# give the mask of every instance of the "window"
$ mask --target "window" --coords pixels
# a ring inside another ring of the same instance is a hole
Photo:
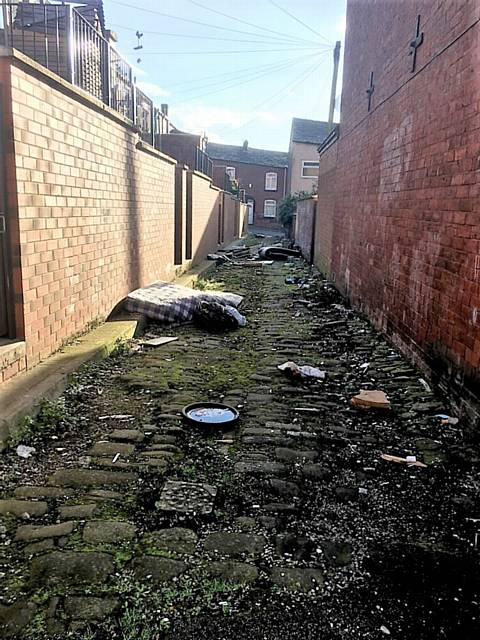
[[[275,172],[267,172],[265,175],[265,190],[268,191],[276,191],[277,189],[277,173]]]
[[[307,178],[314,178],[318,177],[318,173],[319,163],[318,161],[302,161],[302,177]]]
[[[275,200],[272,199],[268,199],[264,201],[264,217],[273,218],[277,217],[276,216],[276,212],[277,204]]]
[[[234,180],[236,177],[236,171],[235,167],[227,166],[225,170],[226,174],[228,174],[231,179]]]

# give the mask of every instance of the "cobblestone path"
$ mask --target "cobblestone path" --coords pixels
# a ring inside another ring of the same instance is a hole
[[[60,403],[46,404],[38,420],[28,426],[24,439],[37,448],[32,458],[20,459],[13,450],[0,459],[3,478],[0,506],[0,637],[148,640],[255,639],[479,638],[480,575],[477,544],[480,540],[479,452],[462,425],[443,425],[434,414],[447,412],[444,403],[418,380],[420,376],[363,319],[345,307],[333,287],[302,264],[277,264],[262,269],[219,267],[212,278],[221,287],[244,295],[248,327],[220,336],[188,326],[167,329],[149,328],[157,335],[178,335],[178,342],[132,354],[125,350],[80,372]],[[185,425],[178,412],[186,403],[217,398],[239,408],[241,418],[236,430],[222,434],[205,433]],[[289,381],[276,367],[289,359],[326,370],[326,380],[307,383]],[[355,409],[348,400],[362,389],[383,389],[392,401],[391,411]],[[380,454],[414,455],[427,465],[425,469],[381,460]],[[311,277],[309,289],[284,284],[287,275]]]

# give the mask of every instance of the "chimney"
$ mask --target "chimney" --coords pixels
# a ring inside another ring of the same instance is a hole
[[[248,140],[244,140],[243,145],[243,150],[248,150]]]
[[[162,104],[161,105],[161,112],[166,116],[168,116],[168,104],[164,103]]]

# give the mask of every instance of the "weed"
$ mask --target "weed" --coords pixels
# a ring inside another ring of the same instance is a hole
[[[31,443],[39,437],[47,437],[62,432],[74,424],[75,418],[71,415],[67,409],[64,397],[54,402],[45,398],[41,400],[40,408],[36,417],[27,416],[24,418],[12,440],[13,446],[21,442],[25,444]]]

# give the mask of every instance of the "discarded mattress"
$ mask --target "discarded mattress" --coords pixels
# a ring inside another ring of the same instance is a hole
[[[166,282],[158,281],[148,286],[135,290],[128,295],[125,301],[125,307],[129,312],[142,314],[149,318],[163,323],[182,322],[191,320],[198,306],[201,301],[214,301],[223,305],[229,305],[237,308],[244,298],[236,294],[216,291],[200,291]]]

